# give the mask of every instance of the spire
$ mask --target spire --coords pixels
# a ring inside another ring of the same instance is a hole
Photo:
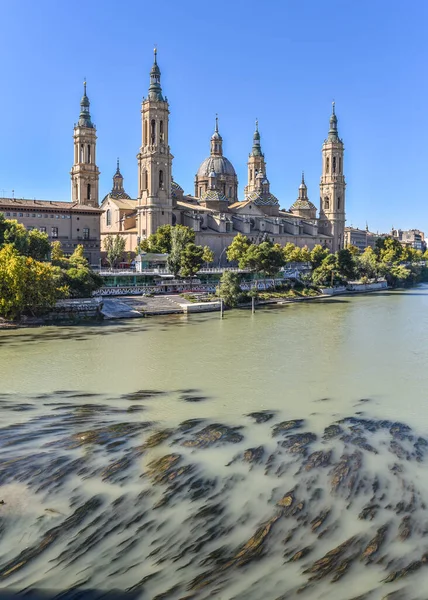
[[[261,150],[260,135],[258,128],[258,121],[256,118],[255,127],[255,131],[253,137],[253,143],[252,150],[250,154],[250,156],[263,156],[263,154]]]
[[[79,117],[78,126],[84,127],[93,128],[93,125],[91,121],[90,113],[89,108],[90,110],[90,103],[86,93],[86,88],[87,84],[85,78],[84,85],[84,93],[81,100],[80,105],[81,108]]]
[[[299,187],[299,199],[306,199],[307,197],[307,188],[304,177],[304,173],[302,170],[302,176],[301,183]]]
[[[222,156],[222,138],[219,132],[218,121],[218,115],[216,112],[215,126],[215,130],[212,136],[211,137],[211,156]]]
[[[160,101],[164,101],[162,94],[162,90],[160,82],[160,78],[161,74],[159,67],[157,63],[157,49],[155,46],[154,51],[154,62],[152,68],[150,72],[150,79],[149,94],[148,96],[149,100]]]
[[[330,119],[330,127],[328,135],[328,140],[331,141],[340,141],[339,136],[338,138],[337,121],[337,117],[335,113],[335,103],[333,100],[332,105],[332,113]]]

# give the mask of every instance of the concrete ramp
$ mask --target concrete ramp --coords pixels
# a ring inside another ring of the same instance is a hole
[[[105,319],[121,319],[136,318],[144,316],[143,315],[129,306],[124,302],[117,298],[103,298],[103,307],[101,313]]]

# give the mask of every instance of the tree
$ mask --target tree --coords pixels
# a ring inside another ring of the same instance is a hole
[[[376,253],[379,257],[380,261],[389,264],[400,261],[402,259],[403,249],[399,241],[395,238],[390,236],[383,238],[378,238],[376,241]]]
[[[265,276],[275,276],[284,264],[284,259],[283,250],[279,244],[274,244],[268,240],[257,245],[251,244],[239,263],[243,265],[243,268],[248,268],[253,271],[261,274]]]
[[[180,230],[182,236],[186,238],[185,243],[193,243],[195,240],[195,232],[191,228],[181,225],[177,225],[173,226],[168,224],[159,227],[156,232],[152,234],[146,239],[141,241],[139,247],[137,247],[136,252],[142,251],[146,252],[166,254],[170,254],[172,249],[172,230]]]
[[[356,267],[353,255],[349,249],[342,249],[337,252],[337,267],[339,272],[344,278],[348,280],[352,280],[355,276],[356,272]]]
[[[240,285],[240,274],[226,271],[222,274],[219,285],[216,291],[217,295],[222,299],[228,307],[233,307],[237,305],[239,301],[243,294]]]
[[[356,268],[360,277],[366,277],[369,279],[373,279],[377,280],[380,275],[381,271],[379,263],[376,255],[374,251],[371,247],[367,247],[361,255],[357,259],[357,264]]]
[[[28,245],[27,250],[25,253],[26,255],[35,259],[39,261],[47,260],[51,248],[48,236],[46,233],[41,232],[37,230],[31,230],[28,234],[27,241]]]
[[[200,269],[204,261],[203,262],[204,249],[200,246],[191,243],[186,245],[182,252],[181,257],[181,275],[185,277],[193,277]]]
[[[214,263],[214,255],[213,251],[208,247],[210,246],[204,246],[203,249],[203,262],[209,264],[211,264],[213,261]]]
[[[111,269],[115,266],[122,256],[125,248],[126,242],[125,238],[117,234],[116,236],[109,234],[104,239],[104,248],[106,252],[106,257]]]
[[[55,304],[56,300],[68,296],[68,288],[62,284],[61,270],[48,263],[37,261],[32,258],[21,255],[13,244],[6,244],[0,251],[0,316],[15,319],[25,313],[40,314]]]
[[[240,269],[245,268],[244,264],[245,262],[245,256],[247,251],[251,245],[250,241],[244,234],[238,233],[233,239],[231,243],[226,252],[227,260],[230,262],[237,261]]]
[[[182,256],[183,252],[187,245],[195,243],[193,241],[189,241],[191,237],[194,239],[194,232],[187,227],[180,225],[171,228],[171,245],[167,263],[170,270],[176,276],[178,275],[181,269]],[[191,230],[193,234],[193,236],[188,235]]]
[[[5,244],[12,244],[17,250],[19,254],[31,257],[37,260],[46,260],[50,250],[50,244],[47,234],[36,230],[32,230],[28,231],[23,225],[14,220],[5,219],[3,214],[0,214],[0,248]]]
[[[52,263],[55,263],[60,261],[64,259],[65,258],[61,243],[60,241],[55,241],[51,243],[51,259]]]
[[[311,250],[310,255],[310,260],[312,268],[316,269],[321,266],[323,261],[330,253],[329,248],[324,248],[320,245],[315,245],[313,249]]]
[[[312,280],[315,285],[319,285],[326,286],[336,285],[342,283],[342,280],[339,274],[338,270],[337,261],[337,257],[332,254],[328,254],[323,260],[320,266],[313,270],[312,275]]]
[[[360,255],[360,251],[358,247],[354,245],[349,245],[347,248],[351,253],[354,256],[358,256]]]

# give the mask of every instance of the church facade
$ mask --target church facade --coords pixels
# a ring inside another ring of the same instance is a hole
[[[316,206],[309,200],[303,174],[298,191],[298,196],[288,210],[280,207],[280,200],[271,192],[257,121],[247,165],[247,180],[242,201],[238,197],[238,179],[232,163],[223,155],[223,142],[217,118],[210,142],[210,154],[201,164],[195,175],[194,194],[186,194],[181,186],[173,179],[172,168],[173,159],[169,143],[169,104],[162,91],[160,71],[155,50],[148,94],[141,105],[142,141],[138,156],[138,198],[132,199],[125,191],[118,162],[111,192],[106,195],[101,204],[101,239],[110,234],[118,234],[126,238],[126,251],[134,252],[138,242],[154,233],[163,224],[183,224],[195,230],[197,244],[207,245],[214,251],[218,264],[224,264],[226,249],[239,231],[255,242],[269,239],[282,245],[289,242],[311,248],[318,243],[334,251],[344,248],[345,208],[344,145],[338,134],[334,103],[327,137],[322,146],[322,172],[320,184],[319,217]],[[81,151],[86,157],[83,172],[74,165],[72,172],[73,200],[78,201],[82,193],[88,205],[93,202],[98,191],[98,170],[95,166],[95,133],[88,132],[84,122],[82,127],[75,129],[75,163]]]

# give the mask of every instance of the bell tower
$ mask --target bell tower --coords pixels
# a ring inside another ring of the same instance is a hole
[[[95,125],[92,123],[90,113],[90,103],[86,93],[86,80],[84,83],[84,93],[80,103],[81,109],[78,123],[74,127],[74,163],[70,174],[72,188],[71,193],[72,201],[81,204],[94,207],[98,207],[99,193],[99,177],[100,173],[96,163],[96,142],[97,138]]]
[[[253,144],[251,153],[249,155],[248,164],[248,183],[244,190],[245,197],[246,196],[257,189],[257,176],[259,173],[266,174],[266,163],[261,149],[260,134],[258,128],[258,120],[256,120],[256,126],[253,138]]]
[[[138,156],[137,154],[139,179],[138,184],[138,209],[139,213],[138,226],[138,234],[142,239],[156,232],[161,225],[172,224],[172,199],[171,195],[172,167],[172,161],[173,157],[170,151],[168,136],[169,114],[169,107],[167,99],[163,97],[160,81],[161,72],[157,63],[157,51],[155,47],[154,54],[154,62],[150,74],[150,83],[148,97],[143,99],[141,110],[142,122],[142,144]]]
[[[333,101],[332,110],[332,114],[330,118],[330,127],[327,139],[324,142],[322,148],[322,174],[320,184],[320,206],[319,229],[320,233],[332,236],[332,253],[344,248],[345,206],[345,191],[346,185],[344,175],[344,167],[343,163],[344,153],[344,145],[342,140],[338,137],[337,122],[337,118],[335,112],[335,104]]]

